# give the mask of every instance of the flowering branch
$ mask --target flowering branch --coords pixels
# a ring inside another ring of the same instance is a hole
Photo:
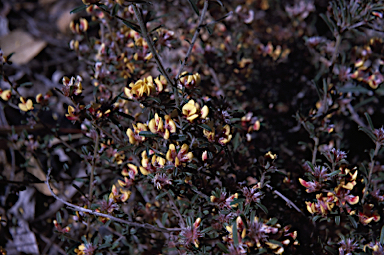
[[[169,75],[166,71],[158,53],[154,47],[153,45],[153,41],[149,36],[146,26],[146,25],[143,20],[140,12],[135,4],[132,4],[133,9],[141,30],[141,34],[147,42],[149,48],[153,55],[158,67],[159,67],[160,71],[164,76],[169,84],[171,84],[174,88],[174,94],[177,107],[178,106],[179,106],[178,92],[175,84],[169,76]]]
[[[52,168],[51,167],[48,171],[47,176],[45,183],[53,197],[61,202],[66,205],[73,210],[90,214],[97,216],[106,218],[112,221],[119,222],[127,225],[136,227],[140,228],[144,228],[156,231],[163,232],[173,232],[180,231],[183,229],[181,228],[161,228],[151,225],[147,223],[138,223],[125,220],[115,217],[111,215],[97,212],[93,210],[84,208],[70,203],[60,198],[54,193],[49,184],[50,176]]]

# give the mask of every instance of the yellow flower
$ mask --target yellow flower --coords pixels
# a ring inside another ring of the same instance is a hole
[[[187,75],[187,72],[183,72],[181,75],[180,81],[181,85],[185,86],[187,88],[191,88],[195,87],[199,85],[201,81],[201,78],[199,74],[197,73],[189,75]]]
[[[1,91],[1,90],[0,88],[0,93],[1,97],[4,101],[8,101],[11,97],[11,90],[7,90]]]
[[[68,108],[68,114],[66,114],[64,115],[68,118],[66,119],[73,120],[78,120],[79,118],[79,116],[77,115],[74,107],[69,105]]]
[[[154,84],[153,85],[153,80],[152,76],[149,76],[141,80],[136,81],[136,83],[132,83],[128,86],[132,89],[125,88],[125,94],[130,98],[132,98],[134,96],[140,98],[144,96],[144,93],[147,97],[148,96],[156,92],[156,88]]]
[[[222,138],[221,136],[218,141],[221,145],[225,145],[227,143],[232,139],[232,135],[230,133],[231,130],[229,125],[228,124],[224,126],[223,130],[224,134]]]
[[[149,128],[151,132],[157,134],[161,135],[164,139],[169,139],[170,133],[175,133],[176,131],[176,125],[169,115],[166,115],[164,116],[165,120],[165,124],[162,119],[162,118],[159,117],[157,113],[155,114],[155,118],[151,119],[148,125]]]
[[[182,112],[185,117],[191,122],[197,118],[199,117],[202,119],[208,118],[207,117],[209,112],[209,108],[207,106],[203,106],[203,107],[200,111],[200,107],[198,103],[197,103],[192,99],[190,100],[189,100],[187,104],[185,104],[182,108]]]
[[[25,112],[30,111],[28,110],[32,110],[34,109],[33,104],[31,99],[28,99],[27,101],[22,97],[20,97],[21,104],[20,102],[18,105],[19,109]]]
[[[133,129],[127,129],[126,133],[129,138],[129,142],[132,144],[137,144],[146,140],[146,137],[138,135],[142,131],[148,131],[147,124],[137,123],[137,127],[135,124],[132,124],[134,131],[131,130]]]
[[[192,152],[188,152],[189,148],[190,147],[186,144],[183,144],[179,152],[177,152],[174,144],[170,144],[169,147],[169,149],[166,155],[166,159],[170,162],[174,162],[175,167],[177,167],[181,165],[183,163],[192,161],[193,157],[193,153]]]
[[[124,168],[121,173],[124,176],[133,176],[133,177],[138,174],[138,170],[137,166],[136,166],[132,164],[127,164],[128,169]]]
[[[203,107],[200,113],[201,114],[201,118],[204,119],[206,119],[209,113],[209,109],[206,105],[204,106]]]
[[[212,128],[211,126],[212,131],[208,131],[207,129],[203,129],[203,133],[207,138],[210,142],[214,142],[215,140],[215,128]]]
[[[157,92],[161,92],[163,91],[165,86],[167,85],[167,81],[165,77],[161,75],[159,77],[155,78],[155,80],[154,81],[157,87]]]

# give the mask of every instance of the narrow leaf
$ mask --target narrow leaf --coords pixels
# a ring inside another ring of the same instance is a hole
[[[161,223],[162,221],[162,225],[165,225],[165,223],[168,217],[168,213],[164,212],[166,213],[163,213]]]
[[[384,224],[381,229],[380,240],[380,242],[383,246],[384,242]]]
[[[157,134],[155,134],[149,131],[142,131],[138,134],[141,136],[148,137],[157,137]]]
[[[216,245],[217,246],[226,254],[230,253],[229,252],[229,251],[225,245],[220,242],[216,243]]]
[[[374,130],[374,127],[371,119],[368,113],[365,113],[365,115],[371,129]]]
[[[340,216],[336,216],[335,219],[335,221],[336,225],[340,225]]]
[[[198,125],[198,126],[211,132],[212,132],[212,131],[211,127],[205,124],[202,124]]]
[[[195,0],[188,0],[196,14],[199,16],[200,16],[200,14],[195,2],[193,1]]]
[[[236,219],[233,223],[232,230],[232,235],[235,248],[236,247],[238,247],[239,243],[238,237],[237,224]]]
[[[86,9],[87,7],[87,5],[84,5],[77,7],[71,11],[70,10],[70,14],[74,14],[82,11]]]
[[[357,223],[353,217],[354,216],[348,215],[348,217],[351,222],[351,223],[356,230],[358,226]]]
[[[137,32],[141,34],[141,31],[140,26],[132,22],[118,16],[114,16],[117,18],[121,20],[124,24],[132,29]]]
[[[366,133],[374,142],[376,141],[376,137],[373,133],[372,130],[369,129],[361,126],[359,126],[359,130],[360,130]]]
[[[62,223],[62,220],[60,212],[58,211],[56,214],[57,223],[60,224]]]

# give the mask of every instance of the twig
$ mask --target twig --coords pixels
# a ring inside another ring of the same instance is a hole
[[[91,173],[90,180],[89,193],[88,198],[91,203],[92,201],[93,194],[93,190],[94,184],[93,186],[94,179],[94,175],[96,160],[97,153],[98,151],[99,135],[96,131],[96,136],[94,148],[94,153],[92,162]]]
[[[331,60],[331,65],[334,65],[334,63],[338,55],[339,51],[339,49],[341,42],[342,39],[340,34],[339,33],[336,37],[336,41],[334,50]]]
[[[195,32],[186,55],[176,76],[176,80],[178,80],[186,63],[192,52],[192,50],[199,34],[201,29],[204,18],[208,8],[208,0],[205,0],[203,9]]]
[[[165,77],[168,83],[172,85],[174,88],[174,95],[177,107],[178,105],[179,107],[179,102],[178,93],[176,85],[169,76],[169,74],[167,73],[158,53],[154,47],[153,45],[153,41],[149,36],[146,26],[142,18],[141,13],[138,9],[136,5],[137,4],[132,4],[133,9],[136,17],[139,23],[139,24],[141,31],[141,35],[143,36],[147,43],[149,48],[153,55],[158,67],[159,67],[160,71]]]
[[[88,198],[89,203],[89,208],[91,208],[92,201],[93,196],[93,192],[94,184],[93,186],[94,180],[94,175],[96,160],[97,153],[98,151],[99,135],[97,131],[95,132],[96,136],[94,147],[94,152],[91,169],[90,180]],[[87,224],[87,232],[89,232],[90,224],[90,220],[88,217]]]
[[[54,198],[60,201],[71,209],[77,211],[86,213],[91,214],[97,216],[106,218],[112,221],[119,222],[127,225],[136,227],[140,228],[144,228],[156,231],[164,232],[162,231],[169,232],[180,231],[183,229],[181,228],[161,228],[151,225],[147,223],[139,223],[127,221],[113,216],[108,214],[100,213],[90,209],[86,209],[82,207],[72,204],[58,197],[52,190],[49,183],[50,177],[51,172],[52,168],[50,168],[47,174],[47,178],[45,182],[49,190]]]
[[[265,184],[265,186],[272,190],[272,192],[280,197],[287,203],[289,207],[292,207],[297,211],[303,215],[306,216],[293,202],[278,191],[272,188],[273,187],[268,184]]]
[[[363,193],[362,203],[364,203],[364,200],[368,192],[369,188],[371,184],[372,175],[375,163],[375,160],[374,160],[378,154],[379,151],[381,147],[381,144],[379,142],[375,142],[376,147],[375,148],[374,154],[371,159],[370,166],[370,168],[367,182],[366,187],[364,194]]]
[[[176,205],[172,196],[168,193],[167,193],[169,200],[169,201],[173,208],[174,207],[175,214],[179,217],[180,221],[180,225],[182,226],[183,229],[185,226],[185,222],[181,214],[180,213],[180,212]]]
[[[366,124],[361,120],[359,116],[356,112],[352,105],[349,103],[346,105],[351,115],[352,120],[358,124],[360,126],[367,128]]]

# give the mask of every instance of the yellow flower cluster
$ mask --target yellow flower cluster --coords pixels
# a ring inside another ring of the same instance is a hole
[[[217,140],[221,145],[224,145],[228,143],[232,138],[231,129],[229,125],[227,123],[221,130],[217,136],[219,136],[218,137],[216,137],[215,130],[215,128],[212,128],[212,131],[209,131],[205,129],[203,131],[204,134],[210,142],[212,142],[216,141],[216,139],[217,138]]]
[[[21,104],[20,102],[18,105],[19,109],[25,112],[30,111],[28,110],[32,110],[34,109],[32,100],[31,99],[25,100],[25,98],[24,97],[20,97]]]
[[[189,102],[182,107],[182,111],[183,115],[187,118],[187,120],[191,122],[195,120],[195,119],[199,117],[202,119],[206,119],[209,113],[209,108],[205,105],[201,110],[199,104],[195,102],[195,101],[191,99]]]
[[[169,147],[169,149],[166,155],[166,159],[170,162],[172,162],[175,166],[176,167],[180,166],[183,163],[192,161],[192,160],[194,156],[192,152],[188,152],[189,148],[189,147],[186,143],[185,145],[184,143],[178,153],[176,150],[176,148],[174,144],[170,144]]]
[[[148,128],[146,124],[141,123],[137,123],[137,125],[133,124],[132,125],[134,130],[132,132],[132,129],[127,129],[126,133],[129,138],[129,142],[132,144],[136,145],[146,140],[146,137],[138,135],[142,131],[148,131]]]
[[[114,185],[113,184],[111,192],[109,196],[109,199],[114,201],[117,202],[124,202],[128,200],[131,194],[131,191],[122,189],[123,188],[117,189],[118,188]]]
[[[162,157],[154,155],[154,153],[151,149],[149,152],[152,157],[151,160],[149,158],[146,151],[143,151],[141,155],[142,157],[140,169],[140,171],[143,175],[147,175],[150,173],[154,173],[159,168],[163,168],[166,162],[166,160]]]
[[[334,206],[334,203],[328,201],[327,197],[323,197],[323,193],[322,195],[321,193],[316,195],[317,202],[306,202],[307,206],[307,210],[312,214],[316,213],[320,213],[323,215],[327,214],[328,211],[331,211]]]
[[[169,139],[170,133],[175,133],[176,131],[176,125],[169,115],[165,115],[164,117],[165,121],[164,121],[159,117],[157,113],[156,113],[154,118],[150,120],[148,126],[150,130],[152,133],[161,135],[164,139]]]
[[[201,78],[199,74],[197,73],[189,75],[186,74],[188,74],[187,72],[183,72],[181,75],[180,82],[181,85],[187,88],[191,88],[195,87],[199,85],[201,81]]]
[[[167,85],[167,82],[164,76],[156,77],[158,78],[153,79],[151,75],[147,77],[139,80],[134,83],[130,83],[129,88],[126,87],[124,90],[126,96],[131,99],[134,98],[140,98],[144,97],[144,95],[148,96],[157,94],[163,91],[165,86]]]

